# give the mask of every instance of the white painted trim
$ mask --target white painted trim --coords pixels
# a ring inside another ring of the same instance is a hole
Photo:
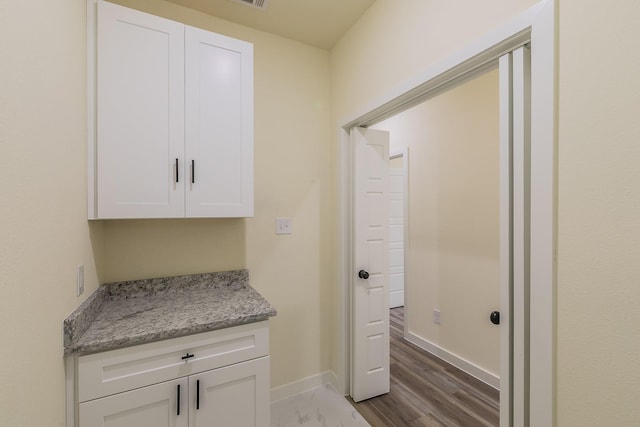
[[[520,47],[512,52],[512,93],[513,109],[512,113],[513,135],[512,157],[513,177],[513,303],[512,319],[513,333],[513,354],[518,356],[513,358],[513,421],[515,425],[526,425],[529,418],[529,357],[530,353],[529,342],[529,322],[530,234],[530,68],[530,56],[528,47]]]
[[[411,241],[410,234],[410,183],[409,178],[410,174],[409,151],[409,147],[405,147],[403,156],[404,180],[404,198],[403,202],[404,220],[403,238],[404,240],[404,289],[405,307],[403,331],[403,336],[406,337],[409,331],[409,327],[408,327],[411,317],[411,315],[408,302],[411,295],[409,280],[411,267],[410,256]]]
[[[95,175],[96,177],[96,157],[95,153],[96,147],[96,56],[97,49],[96,47],[97,9],[97,0],[87,0],[87,30],[87,83],[87,172],[88,188],[87,211],[88,219],[94,219],[97,217],[96,184]]]
[[[65,403],[66,427],[76,427],[76,421],[78,418],[77,407],[76,403],[78,399],[76,394],[77,392],[76,382],[77,378],[77,356],[73,355],[65,356],[64,360],[65,370]]]
[[[349,133],[339,126],[337,135],[338,145],[337,149],[338,157],[338,184],[339,204],[338,208],[339,228],[339,239],[337,283],[340,299],[337,313],[339,329],[339,335],[337,355],[338,367],[334,367],[337,372],[336,390],[345,395],[350,395],[350,381],[351,375],[350,368],[351,324],[350,310],[351,298],[351,280],[352,258],[351,240],[352,192],[351,165],[352,159]]]
[[[500,382],[500,406],[501,410],[500,427],[510,427],[513,423],[513,324],[512,320],[513,302],[513,240],[512,236],[513,224],[512,193],[513,193],[512,146],[513,125],[512,114],[512,56],[510,52],[499,58],[500,158],[500,303],[500,377],[505,380]]]
[[[390,159],[394,159],[399,157],[403,157],[405,152],[406,152],[406,146],[405,148],[393,150],[390,150],[389,157]]]
[[[401,148],[390,151],[389,158],[394,159],[402,157],[403,183],[403,284],[404,318],[405,318],[403,335],[405,338],[408,332],[409,306],[407,303],[409,295],[408,286],[409,269],[408,265],[409,261],[409,189],[409,147],[406,146]],[[390,306],[394,306],[390,299]]]
[[[532,87],[531,120],[532,125],[531,144],[531,228],[530,326],[530,427],[553,427],[557,424],[556,390],[555,386],[556,370],[556,317],[555,292],[556,288],[557,218],[557,90],[556,44],[557,40],[557,0],[547,0],[533,23],[531,38]]]
[[[338,388],[339,382],[339,378],[335,371],[331,370],[330,372],[329,370],[330,375],[330,379],[329,383],[333,388],[344,396],[348,395],[345,393],[341,393]]]
[[[403,252],[404,274],[404,327],[403,336],[406,338],[409,332],[410,306],[408,303],[410,296],[410,287],[408,281],[410,270],[410,239],[409,192],[409,147],[403,147],[402,149],[395,151],[391,158],[403,156],[403,187],[404,191],[403,202],[403,228],[403,242],[404,248]]]
[[[287,384],[272,388],[270,393],[271,395],[271,403],[292,397],[317,387],[329,384],[335,386],[335,382],[337,378],[336,374],[332,371],[325,371],[325,372],[307,377]]]
[[[463,358],[448,350],[410,332],[409,332],[405,339],[415,345],[446,362],[498,390],[500,389],[500,378],[495,374]]]

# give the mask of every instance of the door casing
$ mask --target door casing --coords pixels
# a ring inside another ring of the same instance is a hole
[[[475,77],[490,67],[494,67],[501,56],[527,44],[531,46],[531,161],[530,228],[531,234],[529,260],[530,266],[530,288],[529,305],[531,330],[527,357],[530,361],[529,370],[528,398],[524,395],[513,395],[514,402],[528,400],[529,411],[528,420],[522,420],[524,425],[537,426],[552,426],[556,425],[555,385],[555,321],[556,253],[557,184],[556,157],[557,138],[556,125],[557,98],[556,93],[556,30],[557,0],[544,0],[472,44],[398,87],[377,104],[365,108],[338,123],[338,153],[340,197],[339,228],[340,237],[338,273],[339,299],[338,321],[339,335],[335,386],[346,395],[349,391],[350,329],[350,288],[352,280],[351,208],[352,204],[352,161],[349,146],[349,131],[356,126],[370,126],[420,103]],[[501,427],[512,425],[511,414],[506,415],[501,411]]]
[[[402,196],[403,200],[402,205],[403,216],[402,214],[403,231],[402,235],[403,251],[403,279],[402,290],[404,295],[402,300],[406,302],[407,294],[406,277],[408,277],[408,254],[407,247],[409,239],[408,236],[409,230],[408,223],[409,225],[408,194],[409,187],[408,182],[408,155],[409,151],[408,147],[403,147],[402,149],[395,151],[390,151],[390,159],[402,158],[402,188],[403,186]],[[408,331],[407,322],[405,322],[404,329],[404,336],[406,336]],[[405,319],[408,319],[408,311],[406,306],[405,309]]]

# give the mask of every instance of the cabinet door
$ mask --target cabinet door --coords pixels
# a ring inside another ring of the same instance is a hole
[[[97,46],[97,131],[96,161],[97,177],[97,218],[151,218],[184,216],[184,25],[106,2],[99,2],[98,7]]]
[[[186,377],[178,380],[170,381],[82,403],[79,406],[79,427],[139,427],[143,426],[164,427],[188,427],[188,393],[187,386],[188,382]]]
[[[195,375],[189,377],[189,385],[192,398],[190,404],[190,427],[270,427],[269,356],[264,357]]]
[[[185,30],[186,116],[186,131],[185,156],[188,170],[186,194],[186,217],[242,217],[253,216],[253,46],[248,43],[187,26]]]

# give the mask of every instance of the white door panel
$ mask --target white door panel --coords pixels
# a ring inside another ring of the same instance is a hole
[[[352,130],[352,142],[354,149],[354,192],[355,196],[354,217],[354,258],[355,262],[352,295],[352,330],[354,341],[352,356],[352,374],[351,395],[356,402],[389,392],[389,354],[388,249],[388,154],[389,138],[387,132],[357,128]],[[357,275],[361,270],[366,271],[366,275],[362,278]]]
[[[403,241],[404,229],[402,224],[389,224],[389,249],[392,250],[398,249],[403,250]]]
[[[405,293],[404,286],[404,277],[405,272],[404,265],[404,246],[405,196],[405,171],[404,167],[391,167],[389,170],[390,196],[389,223],[389,304],[390,308],[404,306]]]

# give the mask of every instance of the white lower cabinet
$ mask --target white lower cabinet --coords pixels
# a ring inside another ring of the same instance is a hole
[[[190,399],[189,427],[230,426],[242,427],[247,426],[266,427],[270,425],[268,372],[269,368],[269,357],[258,359],[199,374],[189,378],[190,390],[196,399]]]
[[[153,426],[158,427],[188,427],[188,420],[187,403],[182,401],[187,397],[187,378],[170,381],[86,402],[80,404],[79,411],[80,426],[131,427]]]
[[[270,372],[268,350],[268,328],[267,321],[215,331],[83,356],[75,357],[76,368],[77,421],[70,424],[79,427],[264,427],[270,426]]]

